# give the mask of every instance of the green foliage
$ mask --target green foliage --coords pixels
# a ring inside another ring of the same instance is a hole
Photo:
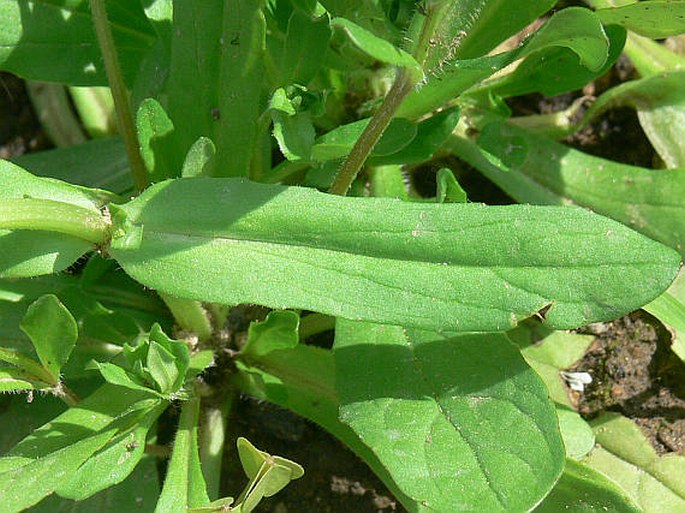
[[[685,296],[678,282],[667,291],[685,253],[682,58],[650,40],[685,32],[681,2],[591,2],[594,8],[558,8],[536,24],[557,3],[552,0],[382,0],[106,1],[106,16],[88,10],[102,0],[0,2],[0,68],[28,78],[71,85],[110,85],[129,89],[135,120],[124,114],[118,136],[0,162],[0,392],[25,392],[32,405],[7,396],[0,464],[0,513],[31,511],[251,512],[294,479],[307,479],[301,466],[237,438],[238,455],[248,480],[243,492],[220,498],[218,486],[231,403],[243,392],[288,408],[325,428],[361,456],[410,513],[476,511],[676,512],[683,508],[682,458],[657,457],[628,420],[604,416],[589,425],[574,409],[561,378],[591,343],[587,337],[562,331],[646,308],[682,336]],[[668,170],[639,168],[591,156],[555,141],[619,106],[635,109],[644,131]],[[625,49],[643,77],[607,90],[578,122],[564,114],[512,117],[504,99],[534,92],[550,95],[578,89],[605,74]],[[467,201],[474,194],[453,160],[464,159],[522,205],[490,206]],[[158,432],[174,439],[163,484],[159,480],[153,455],[166,452],[157,443]],[[112,115],[78,104],[87,126],[106,126]],[[308,336],[335,329],[333,349],[306,344]],[[111,26],[114,44],[96,39],[92,22]],[[125,113],[126,94],[113,95],[116,111]],[[497,47],[524,29],[519,44]],[[682,356],[682,337],[672,347]],[[181,418],[165,413],[172,404]]]

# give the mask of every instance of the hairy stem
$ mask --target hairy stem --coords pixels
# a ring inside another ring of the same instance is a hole
[[[212,325],[205,309],[198,301],[183,298],[179,298],[162,293],[158,294],[170,310],[179,326],[183,329],[197,335],[199,341],[207,340],[212,334]]]
[[[148,177],[144,163],[140,154],[128,93],[124,83],[113,38],[107,16],[105,0],[89,0],[90,7],[93,19],[98,42],[102,53],[109,84],[111,89],[117,116],[119,131],[124,141],[128,156],[134,183],[137,190],[142,191],[148,184]]]
[[[413,88],[414,82],[406,71],[400,70],[387,96],[357,141],[338,172],[329,190],[331,194],[345,195],[373,149],[394,117],[395,113],[406,96]]]
[[[0,229],[17,229],[40,230],[56,232],[77,237],[96,244],[102,244],[107,240],[111,224],[101,213],[76,205],[52,200],[31,198],[23,198],[19,199],[8,199],[0,203]]]

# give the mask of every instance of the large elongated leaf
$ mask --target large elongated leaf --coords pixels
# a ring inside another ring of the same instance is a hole
[[[503,330],[550,304],[545,320],[551,327],[570,327],[616,316],[647,303],[666,288],[676,273],[679,255],[619,224],[579,209],[522,206],[492,207],[476,204],[410,204],[390,199],[342,198],[303,188],[262,185],[239,179],[198,178],[164,182],[149,188],[144,194],[116,211],[115,234],[109,252],[132,277],[146,285],[176,296],[230,304],[247,302],[277,307],[303,308],[348,318],[437,329],[476,330]]]
[[[548,397],[546,388],[504,334],[445,336],[396,327],[337,321],[335,346],[336,384],[339,391],[341,420],[350,425],[381,462],[406,494],[435,511],[474,511],[507,512],[528,511],[551,489],[563,469],[564,451],[553,406]]]
[[[240,0],[198,2],[174,1],[174,28],[171,46],[171,62],[167,92],[169,96],[168,113],[175,128],[182,155],[186,153],[200,136],[208,137],[217,145],[215,172],[228,176],[247,176],[251,159],[256,150],[257,120],[261,112],[264,32],[264,20],[259,2]]]
[[[30,79],[67,83],[73,85],[108,85],[87,0],[56,1],[44,0],[1,0],[0,5],[0,23],[4,29],[0,32],[0,68]],[[118,50],[120,64],[125,77],[132,83],[133,77],[147,50],[156,37],[137,0],[115,0],[107,2],[109,20]]]
[[[486,127],[478,141],[479,149],[465,139],[453,138],[450,143],[455,152],[468,161],[518,201],[542,204],[563,204],[571,201],[618,220],[672,247],[685,254],[685,169],[653,170],[618,163],[586,154],[525,130],[502,123],[496,123]]]

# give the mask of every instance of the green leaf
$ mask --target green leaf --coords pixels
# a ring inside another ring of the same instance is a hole
[[[205,483],[200,464],[198,451],[197,434],[200,402],[199,398],[193,398],[183,404],[181,416],[166,477],[160,497],[155,510],[156,513],[186,513],[189,508],[206,506],[209,502],[206,492]]]
[[[655,39],[660,39],[685,33],[685,4],[679,1],[665,0],[652,0],[648,2],[642,2],[611,8],[599,9],[595,12],[604,24],[617,24],[640,35]]]
[[[375,166],[379,165],[398,164],[404,165],[428,161],[441,147],[455,129],[460,117],[460,112],[458,108],[447,108],[419,123],[416,127],[416,135],[410,143],[397,152],[385,156],[379,155],[375,148],[368,163]]]
[[[668,72],[621,84],[612,88],[598,98],[584,116],[583,125],[609,109],[625,106],[630,106],[636,108],[641,126],[655,149],[668,168],[685,168],[685,129],[685,92],[682,87],[685,77],[685,72]]]
[[[311,120],[311,113],[307,111],[297,111],[302,98],[297,96],[291,100],[284,89],[280,88],[273,93],[270,103],[270,111],[273,124],[273,134],[277,141],[281,151],[286,158],[291,161],[308,159],[316,136],[314,127]]]
[[[216,147],[211,139],[204,137],[200,137],[190,148],[185,158],[181,173],[182,177],[212,176],[213,172],[214,158],[216,154]]]
[[[237,500],[236,509],[241,513],[250,513],[264,497],[270,497],[282,490],[290,481],[298,479],[304,475],[304,469],[298,464],[290,460],[277,456],[273,456],[256,448],[246,438],[238,437],[237,444],[240,460],[244,470],[250,480],[242,494]]]
[[[409,72],[417,81],[422,78],[423,72],[419,63],[408,53],[396,47],[388,41],[379,37],[348,19],[338,17],[331,19],[331,26],[341,28],[352,43],[369,56],[381,62],[395,66],[406,68]]]
[[[539,325],[535,325],[531,327],[522,325],[508,333],[513,342],[518,345],[525,360],[540,376],[547,386],[552,400],[569,408],[573,406],[569,398],[561,377],[560,372],[572,366],[583,357],[587,349],[594,340],[594,336],[551,330]]]
[[[670,328],[673,338],[671,345],[672,350],[685,362],[685,304],[667,291],[650,303],[644,306],[643,309],[650,313]]]
[[[475,204],[415,204],[388,199],[338,197],[303,188],[255,184],[243,180],[197,178],[157,183],[127,205],[116,208],[114,238],[109,251],[127,273],[145,285],[176,296],[224,304],[255,303],[280,308],[301,308],[346,318],[438,329],[477,330],[503,330],[551,303],[545,322],[551,327],[572,327],[603,319],[614,318],[648,302],[665,289],[678,269],[679,255],[617,223],[579,209],[520,206],[491,207]],[[204,198],[201,203],[188,202],[188,198]]]
[[[595,442],[595,437],[591,427],[577,412],[566,407],[557,405],[557,414],[559,421],[559,425],[566,452],[567,458],[572,458],[579,459],[585,456],[594,448]]]
[[[132,473],[143,457],[147,435],[151,426],[168,406],[166,402],[158,401],[156,406],[154,402],[150,402],[143,416],[131,428],[122,431],[111,439],[107,444],[89,458],[75,473],[72,478],[56,489],[56,493],[65,498],[82,501],[100,491],[120,483]]]
[[[210,138],[216,146],[214,173],[225,176],[248,176],[251,159],[257,150],[259,118],[263,104],[263,64],[265,23],[259,2],[248,0],[213,0],[200,2],[176,2],[174,6],[169,77],[165,91],[168,96],[168,113],[176,129],[178,148],[184,155],[201,135]]]
[[[148,98],[143,101],[139,107],[136,116],[136,126],[141,156],[145,164],[150,179],[153,183],[167,178],[181,176],[181,159],[175,139],[174,124],[168,116],[161,104],[154,99]]]
[[[498,94],[507,95],[522,94],[517,91],[528,91],[579,87],[596,75],[604,72],[619,57],[625,38],[625,31],[620,29],[606,33],[599,20],[591,10],[580,8],[568,8],[557,12],[534,34],[519,47],[514,50],[494,55],[455,61],[442,67],[439,75],[420,88],[409,94],[398,111],[398,116],[416,117],[426,113],[455,98],[473,86],[519,59],[525,59],[514,72],[480,88],[493,88]],[[550,59],[563,61],[564,68],[556,67],[546,64]],[[565,69],[561,76],[559,69]],[[609,47],[611,55],[606,55]]]
[[[673,453],[659,457],[651,445],[634,422],[616,413],[605,413],[591,422],[599,445],[584,461],[590,466],[603,474],[623,488],[635,503],[646,513],[675,513],[685,509],[685,457]]]
[[[8,455],[0,459],[0,504],[6,506],[6,513],[18,512],[34,504],[57,489],[74,476],[80,466],[113,437],[135,417],[136,411],[149,405],[146,401],[149,394],[136,394],[117,387],[104,386],[88,397],[47,424],[37,429],[12,449]]]
[[[604,74],[617,60],[625,43],[626,33],[624,29],[617,26],[603,27],[596,15],[587,9],[579,8],[570,8],[561,11],[549,21],[551,25],[549,31],[540,30],[540,38],[533,37],[530,41],[531,48],[524,51],[530,54],[513,72],[485,86],[496,94],[507,97],[536,92],[551,96],[581,87],[595,78]]]
[[[120,512],[153,513],[159,492],[159,486],[157,472],[157,460],[151,456],[145,456],[127,478],[120,484],[102,491],[87,499],[77,502],[54,495],[48,497],[29,510],[29,513],[86,513],[115,511]]]
[[[435,511],[528,511],[551,489],[563,469],[564,449],[558,430],[556,416],[545,387],[504,335],[493,334],[441,335],[398,327],[366,324],[338,320],[335,340],[336,383],[340,396],[340,416],[376,455],[405,494]]]
[[[506,151],[514,145],[521,147],[525,155],[521,163],[507,170],[496,167],[468,142],[463,139],[451,139],[452,149],[518,201],[531,203],[559,205],[572,202],[613,218],[685,254],[685,189],[684,170],[652,170],[618,163],[586,154],[525,130],[501,123],[493,123],[483,129],[487,136],[487,146],[482,149],[506,159]]]
[[[325,161],[337,159],[344,157],[348,154],[370,121],[370,118],[340,126],[318,138],[311,150],[311,158],[315,161]],[[375,156],[385,156],[395,154],[410,144],[417,134],[417,125],[409,120],[401,118],[397,118],[392,121],[370,155]]]
[[[68,181],[73,184],[89,187],[106,189],[117,194],[130,195],[133,189],[128,160],[121,137],[109,137],[111,138],[93,140],[81,145],[26,154],[13,160],[16,164],[36,175]]]
[[[58,272],[66,268],[93,247],[92,243],[74,235],[36,230],[11,230],[0,229],[0,278],[12,278],[34,276]],[[75,205],[86,210],[95,217],[100,215],[100,207],[112,196],[102,191],[85,189],[59,181],[36,177],[10,162],[0,160],[0,205],[7,200],[32,199],[47,200]]]
[[[440,71],[445,63],[458,59],[468,59],[482,56],[494,48],[501,42],[520,31],[555,5],[555,0],[519,0],[514,4],[505,0],[461,0],[457,2],[446,1],[430,2],[435,4],[435,26],[423,65],[426,70],[433,72]]]
[[[179,370],[176,366],[175,358],[171,353],[155,341],[151,341],[149,347],[147,355],[147,368],[158,388],[160,392],[164,394],[174,391],[174,384],[179,380]]]
[[[76,322],[71,314],[55,295],[44,295],[32,304],[28,309],[21,323],[21,328],[30,338],[36,350],[37,355],[42,365],[50,374],[57,383],[60,379],[60,373],[61,369],[67,361],[78,337],[78,330]]]
[[[279,85],[286,85],[294,83],[306,86],[314,77],[323,64],[331,36],[330,20],[327,14],[315,18],[298,10],[294,10],[288,22],[287,32],[280,61],[276,63],[280,67]]]
[[[284,349],[289,349],[296,346],[299,342],[298,327],[299,329],[299,315],[291,311],[276,311],[270,313],[263,322],[254,322],[250,324],[247,341],[241,350],[241,354],[248,358],[258,358],[272,351]]]
[[[460,186],[453,173],[449,168],[441,168],[438,172],[436,177],[437,185],[436,201],[439,203],[467,203],[467,194]]]
[[[641,512],[619,487],[615,483],[589,467],[571,459],[567,459],[563,474],[549,495],[534,509],[534,513],[556,513],[560,512],[577,513],[637,513]]]
[[[98,45],[87,0],[74,0],[67,2],[54,2],[46,0],[33,0],[18,2],[14,0],[1,0],[0,5],[0,17],[3,27],[0,37],[0,68],[30,79],[87,86],[108,84]],[[108,16],[117,47],[120,65],[127,82],[131,84],[143,57],[156,37],[138,1],[132,0],[115,0],[108,3]]]
[[[0,393],[7,392],[29,390],[43,390],[51,388],[49,384],[39,380],[29,373],[24,369],[12,367],[0,367]]]

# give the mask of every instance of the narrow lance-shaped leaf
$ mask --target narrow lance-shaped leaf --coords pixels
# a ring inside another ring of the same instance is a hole
[[[563,469],[564,449],[558,430],[556,415],[545,386],[504,334],[446,336],[394,326],[383,326],[338,320],[335,340],[336,382],[340,397],[340,419],[351,427],[378,458],[404,493],[431,511],[458,512],[463,511],[518,512],[529,511],[552,487]]]
[[[346,318],[437,329],[476,330],[505,330],[547,305],[546,323],[552,327],[571,327],[618,316],[650,301],[668,286],[678,269],[679,255],[615,222],[579,209],[521,206],[492,207],[476,204],[410,204],[389,199],[341,198],[302,188],[254,184],[243,180],[198,178],[159,183],[128,204],[116,209],[114,237],[109,252],[131,276],[148,286],[176,296],[227,304],[254,303],[280,308],[303,308]]]

